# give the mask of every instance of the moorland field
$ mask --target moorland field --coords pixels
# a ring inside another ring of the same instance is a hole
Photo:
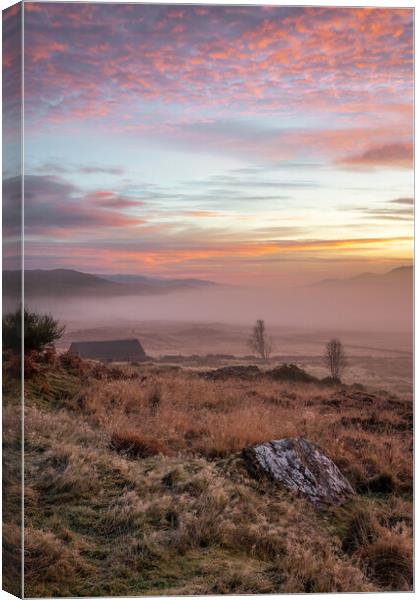
[[[247,351],[240,341],[246,330],[225,329],[225,335],[237,341],[229,346],[206,325],[198,339],[196,327],[153,325],[143,329],[141,340],[152,359],[142,364],[102,364],[78,359],[64,351],[81,333],[71,329],[59,343],[57,352],[34,354],[25,358],[25,595],[34,596],[122,595],[406,590],[412,589],[412,431],[411,358],[408,345],[402,342],[395,353],[387,339],[349,340],[349,358],[349,366],[342,383],[321,382],[326,373],[317,350],[308,353],[308,343],[293,347],[293,356],[275,352],[269,363],[234,354]],[[248,470],[241,451],[250,445],[286,437],[304,437],[317,444],[332,458],[357,493],[347,504],[319,509],[266,479],[255,479]],[[18,381],[14,375],[13,359],[4,362],[4,433],[8,458],[6,515],[19,499],[18,474],[13,472],[13,455],[19,455]],[[11,521],[5,528],[7,572],[18,569],[14,552],[19,529]],[[296,362],[312,375],[308,378],[292,368],[276,375],[275,365]],[[207,358],[195,356],[194,338],[206,344]],[[225,370],[237,366],[258,365],[259,372],[248,368]],[[222,347],[233,355],[220,356]],[[158,349],[165,344],[166,358]],[[316,347],[316,335],[309,344]]]

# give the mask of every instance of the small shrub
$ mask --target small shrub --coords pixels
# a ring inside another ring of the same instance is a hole
[[[41,315],[24,309],[23,316],[21,307],[13,313],[6,314],[3,318],[3,347],[7,350],[11,350],[17,352],[21,352],[22,336],[22,319],[24,330],[24,352],[39,351],[61,338],[66,328],[60,325],[51,315],[47,314]]]

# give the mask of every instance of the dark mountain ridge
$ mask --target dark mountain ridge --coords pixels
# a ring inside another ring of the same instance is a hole
[[[196,286],[201,286],[216,285],[214,282],[210,281],[193,278],[180,278],[182,279],[156,277],[140,275],[126,274],[95,274],[96,277],[118,283],[130,284],[141,283],[152,284],[164,287],[167,286],[177,286],[181,285]]]
[[[208,281],[191,279],[166,279],[139,276],[113,275],[95,275],[70,269],[53,269],[51,270],[25,270],[25,296],[30,298],[43,297],[79,297],[100,295],[108,297],[163,294],[177,291],[197,289],[216,284]],[[17,296],[21,287],[21,271],[7,271],[3,272],[3,292],[5,296]]]

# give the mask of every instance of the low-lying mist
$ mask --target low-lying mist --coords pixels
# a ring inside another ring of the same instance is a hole
[[[361,289],[356,285],[350,288],[323,287],[319,288],[304,287],[292,289],[263,289],[218,287],[192,291],[174,292],[170,294],[118,297],[59,298],[47,297],[27,300],[27,305],[32,309],[53,314],[71,327],[90,327],[123,324],[148,320],[200,322],[214,322],[236,324],[252,323],[256,318],[262,318],[272,325],[295,328],[322,329],[361,330],[388,332],[409,332],[412,328],[412,297],[410,291],[396,286],[386,289]]]

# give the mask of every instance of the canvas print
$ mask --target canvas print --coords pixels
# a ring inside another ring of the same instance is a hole
[[[3,586],[9,592],[22,597],[135,596],[411,591],[413,587],[413,384],[413,8],[119,3],[25,1],[3,10]]]

